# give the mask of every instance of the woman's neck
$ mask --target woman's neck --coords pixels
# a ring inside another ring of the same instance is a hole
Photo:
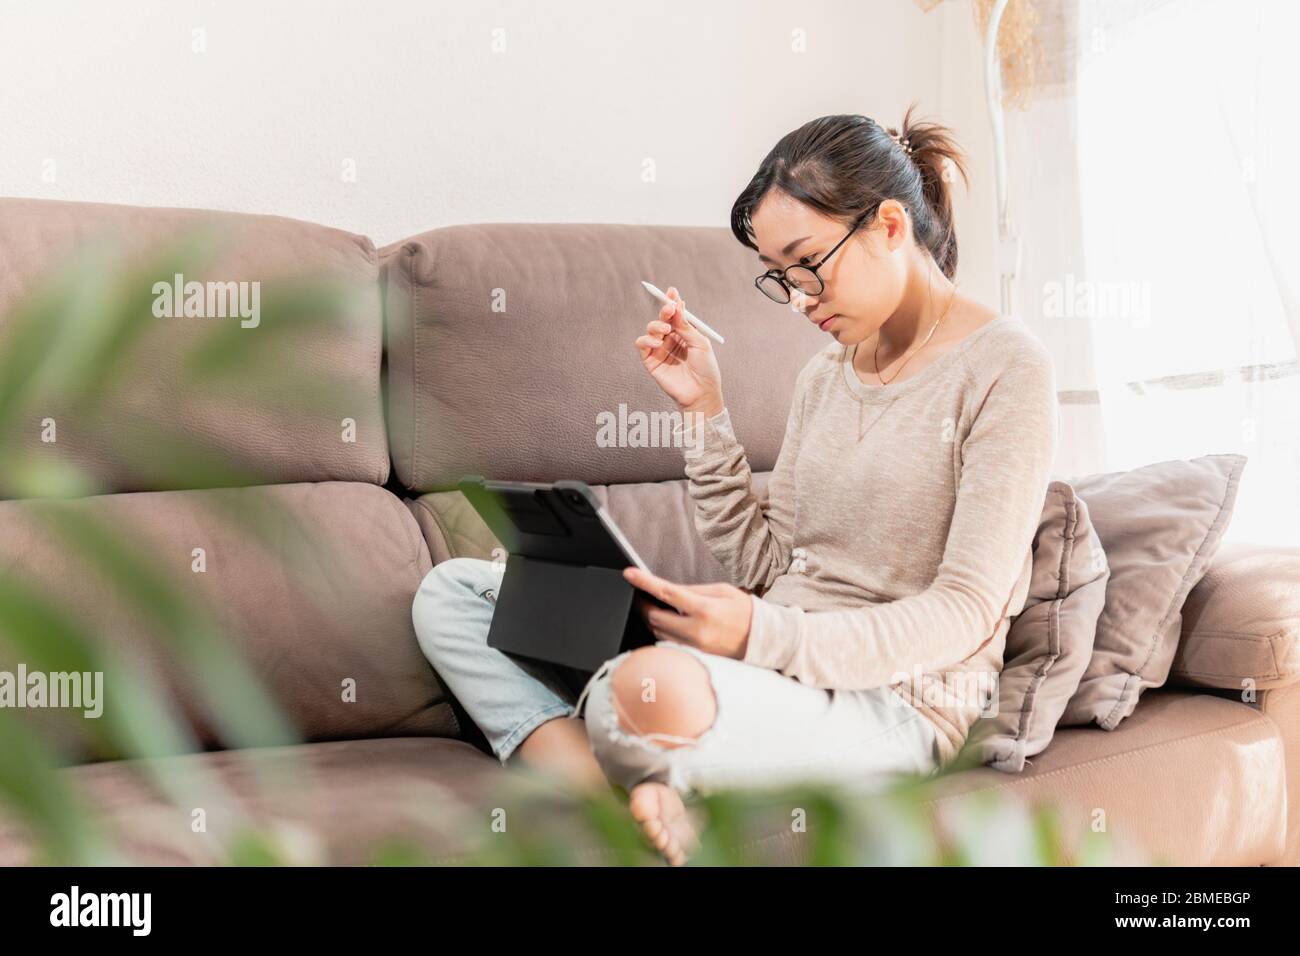
[[[854,365],[867,376],[876,374],[874,357],[878,357],[879,367],[883,372],[889,365],[920,346],[940,319],[950,317],[944,315],[955,295],[955,285],[927,256],[928,272],[922,271],[908,284],[898,307],[886,322],[856,350]],[[931,344],[938,339],[940,330],[936,329]]]

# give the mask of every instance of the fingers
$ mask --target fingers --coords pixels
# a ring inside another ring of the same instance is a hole
[[[683,613],[698,612],[702,600],[685,588],[652,574],[645,572],[634,566],[629,566],[624,569],[624,577],[634,586],[653,595]]]
[[[690,344],[687,338],[687,330],[693,331],[693,327],[683,320],[677,318],[677,306],[665,305],[661,310],[659,319],[648,324],[647,331],[652,331],[651,325],[654,332],[663,336],[678,339],[685,345]]]
[[[695,593],[716,597],[727,597],[740,590],[732,585],[724,582],[716,582],[691,586]]]
[[[656,348],[661,347],[672,332],[672,327],[668,323],[653,320],[647,324],[645,334],[638,339],[638,343],[644,340],[651,346]]]
[[[649,629],[654,637],[659,640],[672,640],[679,641],[683,640],[682,633],[677,628],[677,622],[689,620],[684,616],[672,611],[666,611],[657,605],[645,594],[638,591],[635,600],[637,610],[646,622]],[[669,623],[665,624],[666,619]]]
[[[690,347],[695,348],[712,349],[706,336],[687,320],[685,316],[685,301],[679,301],[678,306],[670,321],[673,330],[683,337]]]
[[[694,636],[698,626],[691,618],[652,605],[646,608],[645,614],[647,622],[655,636],[661,639],[668,639],[688,643],[695,643]]]
[[[659,365],[666,364],[672,361],[685,361],[687,357],[685,344],[679,336],[674,335],[662,340],[658,336],[644,335],[635,340],[635,345],[643,361],[650,359],[652,355],[656,357]]]
[[[672,303],[663,305],[660,311],[660,319],[671,327],[673,331],[679,333],[690,347],[709,348],[708,339],[685,318],[686,305],[674,286],[670,288],[666,294],[672,299]]]
[[[635,340],[635,344],[643,359],[657,350],[663,349],[662,359],[666,360],[673,357],[685,357],[685,344],[679,336],[673,334],[673,329],[670,323],[653,319],[646,325],[646,332]]]
[[[659,320],[665,324],[670,324],[673,315],[677,309],[677,305],[680,297],[675,287],[670,287],[667,289],[666,294],[670,301],[662,304],[659,313]]]

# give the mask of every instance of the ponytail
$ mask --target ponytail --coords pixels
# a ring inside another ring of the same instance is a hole
[[[887,132],[901,143],[906,141],[911,159],[921,175],[921,192],[933,223],[924,241],[939,268],[950,278],[956,273],[958,254],[953,209],[951,183],[955,180],[954,169],[959,173],[969,189],[969,180],[964,155],[949,129],[935,122],[912,119],[916,104],[912,104],[907,110],[899,128],[887,127]]]

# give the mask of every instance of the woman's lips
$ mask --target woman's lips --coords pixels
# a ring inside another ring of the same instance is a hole
[[[833,315],[819,323],[819,328],[824,331],[828,331],[830,323],[831,323],[838,318],[838,314],[833,314]]]

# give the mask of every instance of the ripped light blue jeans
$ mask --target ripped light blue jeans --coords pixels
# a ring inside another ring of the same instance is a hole
[[[443,681],[483,733],[497,757],[504,764],[522,740],[543,723],[557,717],[584,716],[593,753],[610,781],[628,789],[646,779],[666,783],[685,795],[731,789],[822,782],[872,790],[899,774],[929,774],[939,766],[937,731],[918,711],[887,687],[861,691],[826,690],[805,685],[778,672],[669,641],[657,642],[693,655],[705,666],[716,700],[716,720],[700,735],[667,747],[659,737],[627,732],[614,709],[609,676],[631,651],[621,653],[600,666],[577,696],[548,664],[506,654],[488,646],[486,641],[505,566],[477,558],[452,558],[437,565],[422,579],[411,613],[421,649]]]

